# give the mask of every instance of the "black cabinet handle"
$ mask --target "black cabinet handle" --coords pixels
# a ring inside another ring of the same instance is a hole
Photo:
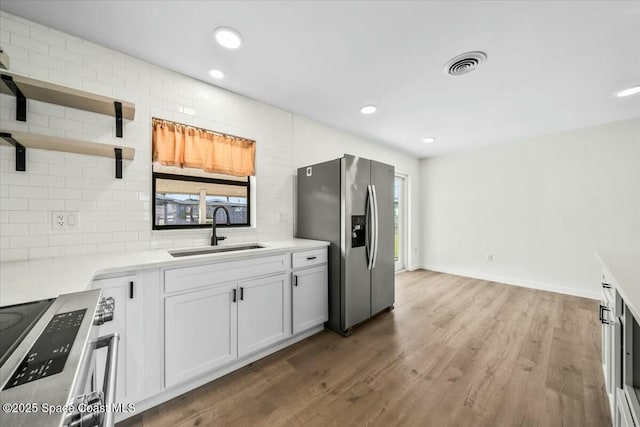
[[[613,287],[609,284],[604,282],[602,282],[602,287],[606,289],[609,289]]]
[[[129,283],[129,298],[132,299],[134,298],[134,283],[135,282],[131,281]]]
[[[317,256],[310,256],[305,259],[309,260],[313,260],[317,258]]]
[[[242,287],[240,287],[240,299],[241,301],[244,300],[244,288]]]
[[[237,292],[235,288],[232,291],[232,302],[234,302],[235,304],[236,300],[236,292]]]
[[[298,276],[296,275],[294,275],[294,284],[293,282],[294,286],[296,286],[297,288],[298,284]]]
[[[603,309],[604,307],[601,303],[599,306],[599,320],[602,324],[603,320]]]
[[[605,318],[605,311],[610,312],[611,310],[607,307],[600,304],[600,312],[599,317],[602,324],[612,324],[615,323],[606,319]]]

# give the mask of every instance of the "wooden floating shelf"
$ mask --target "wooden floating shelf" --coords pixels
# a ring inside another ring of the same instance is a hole
[[[130,102],[122,101],[112,98],[87,92],[24,76],[5,70],[0,71],[3,84],[0,85],[0,93],[15,95],[17,99],[16,119],[20,121],[26,121],[26,99],[30,99],[112,116],[116,118],[117,136],[122,137],[122,119],[134,120],[135,114],[135,105]]]
[[[16,147],[16,170],[21,171],[26,171],[26,148],[32,148],[97,156],[115,158],[116,164],[116,178],[122,178],[122,160],[133,160],[135,156],[135,149],[130,147],[123,147],[114,145],[71,139],[54,136],[45,135],[21,132],[0,130],[0,138],[5,142]]]

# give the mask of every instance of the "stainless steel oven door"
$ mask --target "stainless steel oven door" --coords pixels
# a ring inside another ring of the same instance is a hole
[[[87,350],[86,364],[74,385],[72,396],[76,396],[68,404],[74,408],[66,417],[63,426],[68,427],[114,427],[116,402],[115,401],[119,337],[117,333],[104,336],[100,337],[91,341]],[[108,348],[104,370],[105,374],[103,384],[96,384],[96,359],[95,355],[96,351],[104,347]]]

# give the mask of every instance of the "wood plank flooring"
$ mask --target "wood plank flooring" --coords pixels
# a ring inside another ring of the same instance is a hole
[[[601,364],[601,340],[597,301],[428,271],[422,270],[396,275],[396,308],[392,313],[385,312],[357,328],[348,339],[326,331],[124,422],[120,426],[400,426],[482,426],[501,427],[526,426],[611,427]]]

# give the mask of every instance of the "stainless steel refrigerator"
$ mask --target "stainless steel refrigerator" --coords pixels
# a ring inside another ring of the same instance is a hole
[[[393,308],[394,298],[394,166],[350,155],[338,159],[301,168],[297,170],[296,225],[296,237],[329,241],[329,319],[325,326],[345,336],[350,334],[353,326],[384,310]]]

